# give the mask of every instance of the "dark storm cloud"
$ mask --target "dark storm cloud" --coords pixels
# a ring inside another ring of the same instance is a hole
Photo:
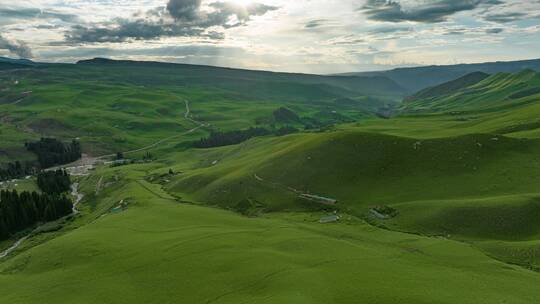
[[[181,37],[204,36],[205,29],[193,27],[187,27],[173,23],[156,22],[152,22],[142,19],[133,21],[122,19],[117,19],[116,24],[109,26],[98,26],[94,27],[76,26],[72,27],[70,31],[65,35],[66,41],[74,43],[92,43],[115,42],[124,42],[130,39],[137,40],[150,40],[162,37]],[[212,38],[217,39],[222,38],[209,34]]]
[[[32,52],[30,48],[23,42],[21,41],[8,39],[4,37],[0,34],[0,49],[8,50],[9,52],[18,56],[22,58],[32,58]]]
[[[395,22],[412,21],[426,23],[434,23],[446,21],[449,16],[459,12],[472,10],[482,5],[488,6],[502,4],[503,2],[499,0],[437,0],[419,4],[409,9],[405,9],[399,1],[393,0],[368,0],[366,4],[360,9],[367,15],[369,19],[373,20],[389,22]]]
[[[167,10],[172,17],[178,20],[193,20],[197,19],[202,1],[200,0],[170,0],[167,5]]]
[[[200,11],[202,0],[170,0],[167,5],[166,9],[170,16],[179,21],[186,21],[205,24],[208,26],[224,25],[228,22],[229,18],[235,16],[239,22],[244,22],[248,21],[252,18],[250,17],[263,15],[270,11],[278,9],[276,7],[258,3],[254,3],[244,6],[239,5],[227,2],[214,2],[209,4],[215,11],[208,13]]]
[[[271,11],[278,9],[277,7],[256,3],[245,6],[222,2],[215,2],[210,4],[211,12],[201,11],[201,0],[170,0],[165,8],[157,8],[139,16],[135,19],[126,19],[118,18],[106,23],[92,26],[74,26],[65,35],[66,41],[73,43],[125,42],[131,40],[145,40],[158,39],[162,37],[203,37],[216,40],[223,39],[223,34],[209,29],[214,27],[231,28],[245,25],[253,16],[261,16]]]

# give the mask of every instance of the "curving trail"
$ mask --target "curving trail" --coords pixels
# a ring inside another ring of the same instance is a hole
[[[20,103],[26,99],[26,98],[30,96],[33,91],[29,91],[25,92],[21,92],[23,93],[21,94],[25,96],[11,103],[11,105],[16,105]]]
[[[189,121],[197,125],[196,127],[189,130],[180,134],[177,134],[160,140],[154,143],[144,147],[129,151],[123,152],[124,155],[129,154],[135,153],[147,150],[155,147],[169,140],[173,139],[192,133],[197,130],[204,127],[208,127],[210,125],[205,123],[195,120],[190,117],[191,113],[189,105],[189,101],[185,100],[184,101],[186,108],[184,118]],[[117,154],[110,154],[106,155],[100,156],[94,159],[98,160],[115,156]]]
[[[186,110],[184,116],[185,119],[197,125],[196,127],[182,133],[162,139],[150,145],[123,153],[124,155],[143,151],[153,148],[169,140],[189,134],[201,128],[210,126],[208,124],[192,119],[188,100],[183,100],[185,104]],[[71,195],[75,198],[72,214],[66,216],[58,220],[62,220],[70,216],[79,214],[81,212],[76,208],[85,195],[78,192],[79,183],[74,183],[71,188]],[[39,227],[24,237],[16,241],[11,247],[0,253],[0,259],[3,259],[16,249],[38,229],[41,227]],[[92,166],[100,160],[106,158],[115,156],[117,154],[110,154],[86,159],[85,166]],[[48,169],[49,170],[56,170],[61,168],[66,169],[73,167],[73,164],[65,166],[60,166]],[[96,188],[96,195],[99,190]],[[99,185],[101,182],[101,178],[100,180]]]
[[[184,118],[185,119],[197,125],[197,126],[193,128],[182,133],[178,134],[158,140],[158,141],[144,147],[124,152],[122,153],[125,155],[140,152],[154,148],[167,141],[184,136],[204,127],[209,127],[210,124],[198,121],[191,118],[191,112],[188,100],[183,100],[186,108]],[[52,171],[60,169],[67,169],[90,168],[94,166],[98,163],[103,161],[104,159],[109,158],[116,156],[116,152],[112,154],[110,154],[94,157],[83,155],[82,159],[66,165],[58,166],[50,168],[45,171]]]

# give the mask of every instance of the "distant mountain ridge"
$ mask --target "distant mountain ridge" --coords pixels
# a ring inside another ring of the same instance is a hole
[[[225,82],[236,80],[240,81],[244,80],[248,81],[282,83],[296,82],[306,85],[314,85],[338,87],[346,90],[352,93],[363,95],[387,95],[393,98],[407,96],[407,90],[402,87],[392,80],[384,76],[380,75],[353,76],[339,75],[332,76],[324,75],[297,73],[292,73],[252,70],[213,66],[147,61],[116,60],[104,58],[92,58],[94,59],[81,60],[76,63],[77,66],[93,66],[105,68],[109,67],[124,68],[154,68],[162,70],[174,70],[175,72],[185,71],[185,77],[191,78],[204,77],[209,81],[220,79]]]
[[[31,60],[27,59],[14,59],[6,57],[0,57],[0,63],[7,63],[23,65],[35,65],[36,63]]]
[[[405,99],[404,102],[411,102],[416,100],[442,96],[452,94],[459,90],[476,84],[490,76],[489,74],[481,72],[473,72],[457,79],[452,81],[441,84],[433,87],[427,88]]]
[[[499,73],[486,77],[488,75],[479,72],[467,75],[461,78],[433,87],[424,90],[406,99],[401,108],[402,113],[456,113],[496,111],[504,109],[518,107],[531,104],[540,103],[540,74],[534,70],[529,69],[516,73]]]
[[[489,74],[504,73],[515,73],[526,69],[530,69],[535,71],[540,72],[540,59],[527,60],[502,62],[492,62],[473,64],[464,64],[440,66],[430,66],[406,68],[400,68],[387,71],[338,74],[344,76],[384,76],[394,81],[402,87],[408,90],[410,94],[417,92],[426,88],[435,86],[464,76],[474,72],[481,72]]]

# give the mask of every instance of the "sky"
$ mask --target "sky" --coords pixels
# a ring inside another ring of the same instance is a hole
[[[147,60],[210,65],[279,71],[327,74],[359,71],[382,70],[405,66],[455,64],[540,58],[540,0],[517,1],[513,0],[233,0],[0,0],[0,56],[31,59],[48,62],[74,62],[78,60],[99,57],[118,59]]]

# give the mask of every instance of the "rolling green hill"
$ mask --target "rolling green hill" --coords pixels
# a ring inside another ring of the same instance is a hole
[[[387,231],[373,227],[354,217],[346,216],[340,223],[323,225],[317,220],[324,213],[280,213],[257,218],[248,218],[222,210],[181,203],[155,185],[142,180],[147,171],[156,168],[155,164],[98,170],[96,174],[111,182],[100,195],[89,198],[94,204],[94,211],[85,203],[82,216],[59,231],[41,234],[41,245],[27,243],[27,250],[0,264],[0,283],[5,289],[0,295],[0,301],[8,303],[84,303],[109,302],[111,298],[117,303],[162,303],[171,300],[193,303],[236,303],[240,302],[277,303],[292,301],[296,303],[356,303],[360,300],[381,303],[491,303],[501,301],[516,303],[533,303],[539,296],[535,287],[540,283],[540,277],[537,273],[496,261],[465,244],[440,238],[430,238]],[[100,213],[122,200],[129,202],[125,211]],[[86,180],[84,190],[96,185],[90,180]]]
[[[115,73],[122,73],[124,81],[132,82],[139,84],[159,83],[160,85],[171,84],[180,86],[189,84],[206,87],[219,87],[240,93],[253,95],[262,94],[270,94],[263,97],[278,98],[287,97],[299,100],[323,100],[325,96],[319,94],[325,90],[329,91],[325,94],[338,94],[344,97],[349,96],[399,96],[406,91],[390,79],[380,76],[368,76],[364,77],[350,76],[325,76],[305,74],[282,73],[224,68],[209,66],[164,63],[156,62],[120,61],[99,58],[95,59],[79,61],[77,67],[107,68],[114,71],[111,77],[115,77]],[[302,91],[297,92],[289,91],[287,86],[296,86],[304,85],[308,87],[311,97],[305,96],[306,92]],[[136,71],[152,71],[153,68],[157,73],[143,75]],[[134,71],[126,79],[125,75],[126,70]],[[251,89],[245,92],[240,89]]]
[[[402,107],[403,112],[408,113],[420,113],[425,112],[438,113],[461,112],[476,112],[497,111],[531,104],[540,101],[540,75],[531,70],[525,70],[516,74],[499,73],[486,78],[482,74],[480,78],[475,74],[440,86],[423,91],[405,102]]]
[[[449,303],[535,303],[540,296],[536,287],[540,281],[540,130],[539,75],[529,70],[514,74],[475,74],[423,91],[402,106],[403,114],[383,120],[377,117],[378,110],[392,108],[404,96],[401,87],[381,78],[341,77],[275,73],[197,66],[95,59],[74,65],[41,65],[0,74],[0,162],[31,157],[23,148],[24,141],[45,135],[81,139],[84,152],[96,155],[133,149],[127,156],[137,163],[101,163],[84,175],[73,177],[84,196],[77,215],[24,232],[0,244],[2,251],[28,232],[31,236],[0,262],[0,303],[94,303],[98,302],[133,303],[183,302],[188,303]],[[235,145],[196,150],[191,143],[214,130],[241,130],[249,127],[296,126],[315,120],[332,123],[323,128],[308,129],[279,137],[270,132]],[[11,189],[32,189],[33,179],[8,184]],[[376,210],[390,210],[387,217]],[[142,161],[146,151],[153,156]]]
[[[459,90],[472,86],[489,77],[490,75],[485,73],[479,72],[468,74],[455,80],[433,87],[428,88],[421,91],[405,99],[404,102],[413,102],[417,100],[432,98],[448,95],[452,94]]]
[[[373,116],[380,107],[393,107],[405,92],[390,80],[380,77],[337,77],[238,70],[212,67],[141,62],[132,62],[95,59],[74,65],[60,64],[42,64],[0,73],[0,114],[5,132],[21,141],[42,136],[54,136],[67,139],[79,137],[89,153],[94,155],[132,149],[153,143],[156,139],[170,137],[187,131],[196,126],[184,117],[187,102],[193,104],[190,114],[195,118],[211,125],[213,129],[232,130],[245,128],[255,125],[257,119],[268,117],[281,106],[287,106],[302,116],[313,117],[323,123],[336,120],[323,113],[334,112],[342,116],[344,121]],[[6,143],[2,148],[16,149]],[[346,103],[338,102],[344,99],[350,101]]]
[[[537,156],[540,146],[536,140],[515,139],[488,135],[470,135],[438,139],[421,140],[352,131],[340,131],[322,134],[306,134],[294,135],[283,138],[254,140],[235,148],[217,149],[215,158],[220,161],[218,165],[202,168],[181,176],[172,187],[173,191],[186,194],[192,193],[195,200],[209,202],[232,207],[244,199],[252,199],[272,209],[289,208],[300,202],[289,188],[293,188],[305,193],[312,193],[340,200],[339,207],[360,211],[374,205],[419,200],[446,199],[535,192],[539,181],[537,175]],[[478,188],[487,179],[491,180],[489,184]],[[280,194],[284,196],[277,199],[271,196]],[[509,176],[513,178],[513,183],[508,183]],[[255,174],[265,181],[256,180]]]

